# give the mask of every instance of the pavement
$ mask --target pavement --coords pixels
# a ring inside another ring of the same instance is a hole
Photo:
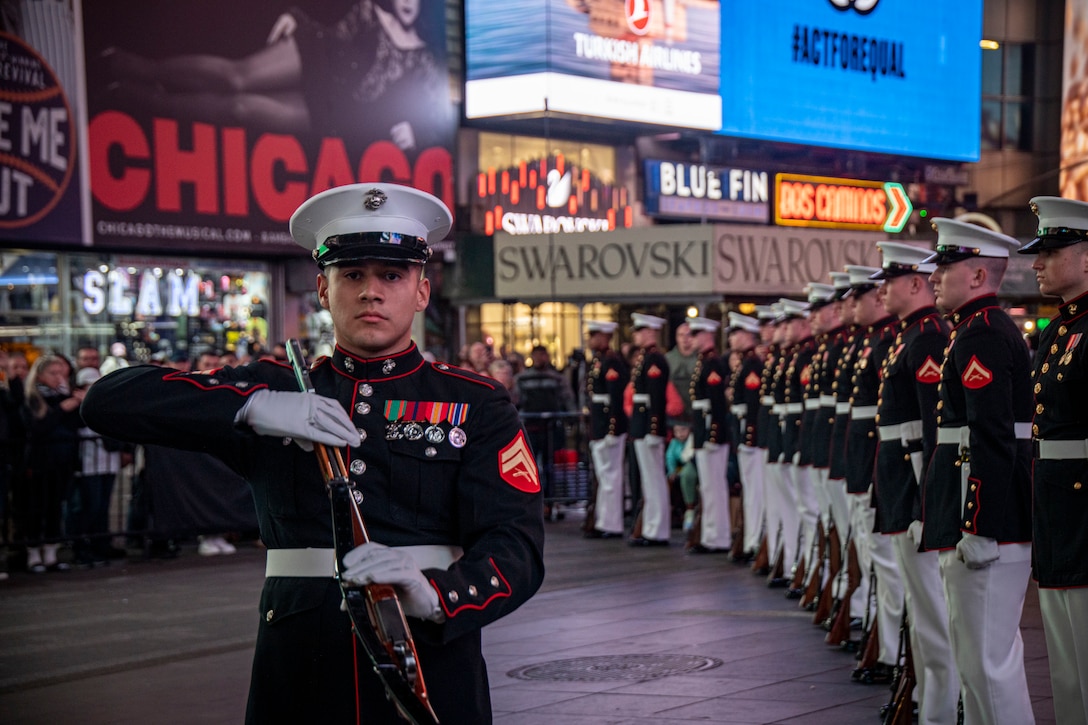
[[[665,725],[681,723],[875,725],[890,694],[888,686],[859,684],[850,678],[855,657],[823,643],[824,632],[779,589],[767,589],[764,579],[718,555],[684,555],[677,531],[669,548],[631,549],[621,540],[587,540],[581,537],[581,513],[572,510],[563,521],[548,521],[546,549],[547,576],[540,592],[519,610],[484,630],[496,725]],[[0,723],[27,725],[69,723],[114,725],[233,724],[243,722],[263,569],[264,551],[251,542],[231,556],[200,557],[192,544],[173,560],[135,558],[100,569],[38,575],[15,573],[0,585]],[[1030,587],[1022,623],[1029,688],[1038,725],[1055,723],[1037,591]]]

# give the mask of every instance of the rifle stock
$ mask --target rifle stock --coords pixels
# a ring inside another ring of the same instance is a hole
[[[912,653],[908,642],[906,648],[905,660],[899,671],[899,675],[894,694],[884,718],[883,725],[913,725],[913,705],[912,694],[916,684],[916,678],[913,663]]]
[[[850,622],[850,605],[853,594],[860,585],[861,575],[854,541],[851,539],[848,545],[847,556],[847,589],[844,593],[825,641],[832,646],[842,646],[849,642]]]
[[[355,485],[349,480],[341,450],[315,442],[314,449],[330,499],[337,577],[354,633],[368,655],[373,669],[385,687],[387,696],[403,718],[414,725],[438,725],[438,719],[430,704],[414,641],[394,587],[386,584],[370,584],[358,588],[341,578],[344,556],[354,548],[370,541],[358,503]],[[302,392],[314,393],[299,341],[292,339],[287,342],[288,356]]]

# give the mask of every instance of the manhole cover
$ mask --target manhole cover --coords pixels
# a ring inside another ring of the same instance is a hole
[[[542,663],[518,668],[507,673],[511,677],[526,680],[580,681],[625,680],[646,680],[712,669],[722,665],[722,661],[714,658],[692,655],[649,654],[645,655],[625,655],[585,657]]]

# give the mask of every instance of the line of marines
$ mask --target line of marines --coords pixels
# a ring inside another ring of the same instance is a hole
[[[868,683],[913,682],[906,703],[921,724],[1034,723],[1019,625],[1030,576],[1038,583],[1058,723],[1088,723],[1088,362],[1088,203],[1039,196],[1030,202],[1039,219],[1037,237],[1028,244],[978,225],[945,218],[932,220],[937,236],[934,247],[880,241],[881,268],[851,265],[806,288],[806,298],[757,307],[755,317],[729,312],[726,332],[729,358],[718,355],[719,322],[698,316],[686,320],[699,351],[690,380],[670,380],[668,360],[658,347],[665,319],[640,313],[632,315],[634,357],[631,366],[611,346],[616,322],[588,321],[590,360],[586,378],[596,495],[586,536],[608,538],[625,536],[625,450],[632,445],[640,507],[628,545],[667,546],[670,542],[670,493],[663,459],[674,396],[688,397],[700,512],[684,547],[690,553],[722,553],[781,588],[827,630],[826,644],[857,653],[853,679]],[[1041,332],[1035,353],[997,298],[1011,253],[1031,254],[1040,292],[1061,301],[1058,314]],[[731,460],[741,489],[740,517],[730,505],[729,469]]]

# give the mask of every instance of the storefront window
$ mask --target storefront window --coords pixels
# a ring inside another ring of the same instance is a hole
[[[492,303],[480,305],[480,323],[483,336],[493,340],[492,346],[496,354],[504,356],[514,351],[527,358],[531,349],[537,345],[544,345],[548,350],[553,362],[557,368],[564,368],[573,350],[584,348],[583,323],[585,319],[616,320],[614,309],[611,305],[596,303],[581,306],[570,303],[547,302],[532,306],[521,303]]]
[[[0,310],[4,311],[0,328],[0,344],[8,349],[52,350],[70,355],[81,345],[95,345],[104,355],[115,341],[124,343],[130,360],[182,360],[198,349],[213,348],[235,352],[241,357],[269,348],[268,329],[270,282],[269,266],[261,262],[172,258],[132,254],[56,254],[8,251],[0,253]]]

